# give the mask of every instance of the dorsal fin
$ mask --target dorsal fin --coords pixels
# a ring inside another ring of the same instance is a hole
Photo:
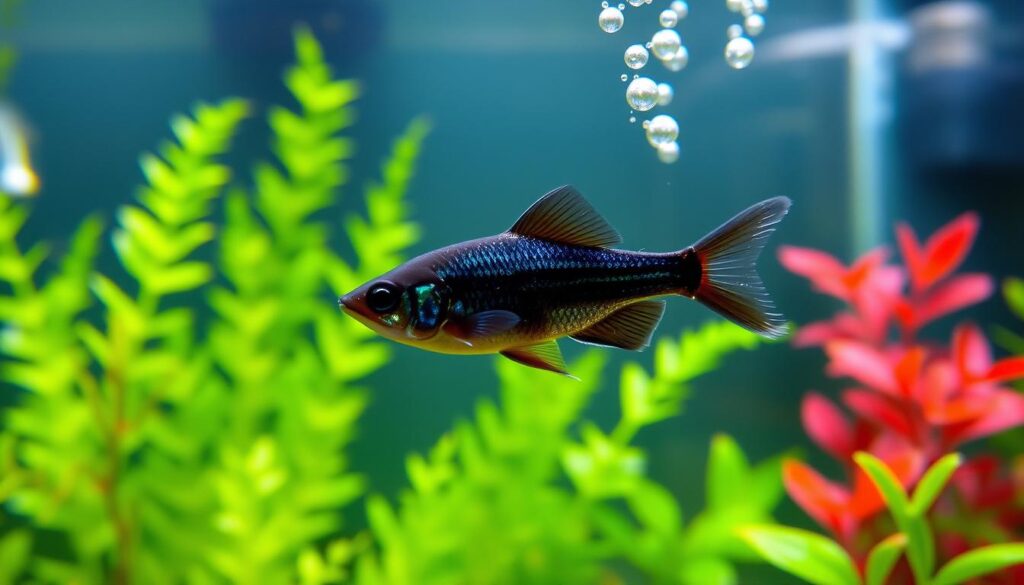
[[[642,349],[649,346],[654,331],[661,319],[665,308],[665,302],[658,300],[643,300],[622,308],[590,327],[571,336],[575,340],[587,343],[633,350]]]
[[[597,247],[606,247],[615,245],[621,242],[621,238],[617,231],[590,205],[576,189],[567,185],[551,191],[536,202],[524,213],[508,231],[517,234],[566,244]]]

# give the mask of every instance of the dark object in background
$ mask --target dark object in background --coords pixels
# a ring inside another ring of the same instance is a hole
[[[375,49],[380,40],[384,18],[382,3],[374,0],[212,0],[210,7],[212,39],[215,49],[224,56],[245,59],[258,58],[278,69],[291,58],[293,47],[293,29],[298,24],[308,25],[323,46],[325,53],[332,56],[332,60],[351,60]]]
[[[1004,177],[1024,177],[1024,65],[1024,21],[1012,15],[1012,4],[996,3],[987,4],[974,0],[945,0],[936,2],[914,2],[907,15],[912,29],[912,40],[901,74],[897,118],[906,159],[916,170],[929,174],[995,172]]]

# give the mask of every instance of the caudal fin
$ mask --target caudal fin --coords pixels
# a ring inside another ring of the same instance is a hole
[[[701,280],[692,296],[708,307],[741,326],[770,338],[776,338],[786,334],[785,319],[777,312],[756,270],[756,262],[768,238],[788,211],[792,201],[786,197],[776,197],[754,204],[691,246],[701,264]]]

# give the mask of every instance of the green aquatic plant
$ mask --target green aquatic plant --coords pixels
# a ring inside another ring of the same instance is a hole
[[[659,583],[710,584],[736,582],[732,562],[752,557],[751,551],[735,538],[733,528],[743,523],[771,521],[771,512],[782,496],[780,458],[751,467],[736,444],[724,435],[714,440],[709,465],[708,508],[687,524],[672,493],[646,476],[646,454],[633,440],[648,425],[679,415],[691,381],[714,368],[728,353],[760,345],[760,337],[727,323],[714,323],[676,339],[664,339],[657,343],[652,373],[635,363],[626,364],[620,379],[621,417],[609,433],[581,416],[605,367],[603,352],[591,351],[572,364],[582,383],[502,362],[497,365],[502,388],[500,404],[481,400],[472,421],[461,421],[425,455],[411,455],[406,463],[410,486],[393,505],[380,495],[370,497],[367,507],[374,546],[365,541],[339,542],[335,562],[325,557],[310,560],[306,583],[322,583],[346,573],[344,564],[355,554],[354,580],[361,585],[459,583],[617,583],[638,572]]]
[[[350,469],[344,452],[368,397],[358,381],[387,362],[387,347],[335,310],[331,293],[388,268],[417,237],[403,198],[428,126],[415,120],[395,143],[380,180],[366,187],[367,218],[351,217],[345,225],[356,260],[348,263],[331,249],[335,241],[325,212],[335,205],[354,145],[340,133],[351,124],[358,84],[333,79],[314,38],[301,30],[296,36],[297,62],[284,77],[299,109],[272,108],[268,113],[275,161],[256,165],[252,187],[230,186],[231,171],[219,161],[250,107],[240,99],[196,107],[192,116],[178,116],[171,122],[176,139],[140,159],[146,182],[135,203],[121,208],[111,237],[123,274],[102,274],[93,265],[105,229],[97,218],[85,219],[62,259],[52,268],[43,243],[21,252],[17,234],[28,216],[27,207],[0,196],[0,260],[3,378],[17,389],[0,428],[0,579],[63,583],[294,583],[302,562],[325,537],[342,530],[342,510],[365,491],[364,479]],[[32,538],[58,539],[58,544],[33,545]]]
[[[815,533],[799,529],[777,526],[750,526],[740,530],[740,534],[766,561],[807,582],[823,585],[886,585],[902,555],[906,557],[914,583],[918,585],[957,585],[1024,564],[1024,543],[1001,543],[974,548],[952,558],[941,567],[937,567],[936,538],[927,514],[962,462],[959,454],[949,454],[936,461],[924,474],[911,495],[907,493],[894,471],[880,459],[866,452],[858,452],[855,456],[856,463],[880,492],[895,525],[897,532],[881,540],[871,549],[861,570],[840,543]]]

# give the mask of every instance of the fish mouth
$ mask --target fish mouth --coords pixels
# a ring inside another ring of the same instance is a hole
[[[350,315],[354,316],[358,315],[356,299],[354,298],[354,294],[350,293],[339,297],[338,302],[339,308],[344,312]]]

